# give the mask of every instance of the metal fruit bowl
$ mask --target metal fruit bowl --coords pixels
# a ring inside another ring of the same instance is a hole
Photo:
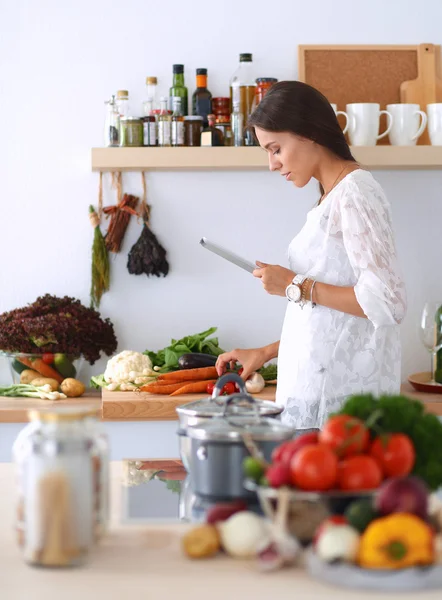
[[[377,490],[350,491],[336,490],[321,492],[305,491],[293,488],[288,490],[289,497],[287,526],[290,533],[296,537],[301,543],[306,544],[310,543],[317,528],[323,520],[332,515],[343,514],[348,506],[356,500],[372,498]],[[280,496],[280,491],[274,488],[260,485],[247,478],[244,482],[245,488],[256,493],[263,511],[268,517],[277,509]]]

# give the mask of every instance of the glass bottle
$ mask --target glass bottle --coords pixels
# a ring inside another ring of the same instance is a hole
[[[171,146],[184,146],[184,118],[182,110],[182,99],[175,96],[173,104],[173,110],[171,126]]]
[[[146,77],[146,99],[143,103],[143,114],[146,116],[150,116],[153,110],[157,108],[157,101],[156,97],[157,85],[157,77]]]
[[[115,147],[119,146],[120,124],[120,117],[116,103],[115,98],[113,94],[111,100],[106,101],[107,108],[105,121],[104,132],[104,147]]]
[[[116,102],[118,110],[120,117],[126,117],[130,116],[129,97],[129,92],[126,90],[118,90],[117,93],[117,102]]]
[[[230,82],[230,90],[231,106],[233,110],[234,103],[239,103],[239,111],[243,114],[244,128],[247,124],[247,120],[252,111],[255,94],[256,85],[253,71],[252,54],[246,53],[240,55],[240,61],[239,66],[233,75]]]
[[[220,130],[215,127],[216,118],[214,114],[208,114],[208,127],[204,128],[201,134],[201,146],[224,146],[224,138],[223,134]]]
[[[158,146],[171,146],[171,127],[172,117],[170,112],[167,108],[167,98],[163,96],[160,100],[160,111],[158,115]]]
[[[442,381],[442,304],[436,312],[435,317],[436,337],[436,348],[440,348],[436,352],[434,363],[434,380],[441,385]]]
[[[208,122],[207,117],[212,111],[212,95],[207,88],[207,69],[203,68],[196,69],[196,89],[192,97],[192,111],[193,115],[203,116],[203,125],[206,126]]]
[[[231,115],[232,142],[232,146],[243,146],[244,142],[243,138],[244,128],[244,122],[243,115],[239,108],[240,104],[236,100],[233,105],[233,111]]]
[[[182,109],[184,115],[188,115],[188,91],[184,84],[184,65],[180,64],[174,64],[173,67],[173,82],[172,86],[169,91],[169,109],[173,111],[173,99],[179,96],[182,100]]]

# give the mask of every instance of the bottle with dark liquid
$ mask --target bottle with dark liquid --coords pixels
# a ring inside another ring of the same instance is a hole
[[[223,134],[220,130],[216,128],[215,124],[216,122],[216,117],[212,114],[208,114],[208,126],[202,131],[201,136],[201,146],[224,146],[224,138]]]
[[[208,115],[212,113],[212,95],[207,88],[207,69],[203,68],[196,69],[196,81],[197,87],[192,97],[192,111],[193,115],[199,116],[203,117],[203,124],[205,127],[208,123]]]

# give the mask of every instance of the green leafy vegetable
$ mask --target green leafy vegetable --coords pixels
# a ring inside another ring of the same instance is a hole
[[[100,389],[108,384],[104,378],[104,374],[101,374],[96,376],[92,376],[90,380],[90,386],[95,389]]]
[[[416,458],[413,474],[419,476],[426,482],[430,489],[435,490],[442,485],[442,424],[436,416],[425,412],[423,404],[418,401],[401,395],[395,396],[382,396],[377,400],[371,395],[354,395],[348,399],[339,413],[357,417],[364,421],[368,421],[372,435],[374,436],[380,433],[394,433],[401,432],[409,436],[415,446]]]
[[[170,345],[163,349],[156,352],[147,350],[143,353],[151,359],[154,367],[159,367],[159,372],[166,372],[178,369],[178,360],[182,354],[194,352],[209,354],[217,357],[225,351],[219,347],[218,337],[208,338],[217,331],[217,327],[213,327],[198,334],[187,336],[179,340],[172,339]]]
[[[257,372],[261,374],[265,381],[269,381],[276,380],[277,378],[277,365],[274,363],[269,363],[268,365],[264,366],[260,369]]]

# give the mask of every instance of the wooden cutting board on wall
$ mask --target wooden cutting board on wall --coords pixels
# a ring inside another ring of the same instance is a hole
[[[434,48],[435,63],[432,78],[436,80],[436,69],[439,65],[440,45],[423,44],[419,45],[300,45],[298,49],[298,79],[318,88],[332,103],[336,103],[339,110],[345,111],[346,104],[357,102],[378,102],[384,110],[387,104],[398,103],[402,101],[401,87],[404,82],[420,82],[420,69],[419,52],[421,48],[430,47]],[[431,69],[425,60],[425,80],[431,80]],[[386,129],[386,119],[383,114],[381,118],[380,133]],[[377,143],[389,145],[388,136]],[[431,82],[426,85],[431,88]],[[420,107],[425,111],[425,105]]]
[[[410,103],[419,104],[422,110],[426,111],[427,104],[442,101],[442,80],[439,76],[440,58],[440,46],[436,46],[432,44],[423,44],[418,47],[418,74],[417,78],[410,81],[403,82],[400,87],[400,97],[402,103]],[[419,144],[431,144],[427,128],[419,139]]]

